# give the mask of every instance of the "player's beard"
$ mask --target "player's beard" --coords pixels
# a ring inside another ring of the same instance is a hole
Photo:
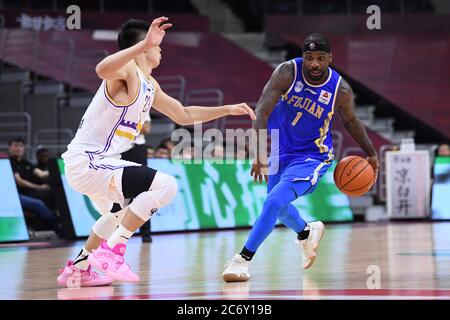
[[[319,69],[316,69],[312,70],[307,70],[308,77],[312,80],[315,81],[319,81],[323,79],[324,75],[324,71]],[[314,74],[313,71],[320,71],[320,73]]]

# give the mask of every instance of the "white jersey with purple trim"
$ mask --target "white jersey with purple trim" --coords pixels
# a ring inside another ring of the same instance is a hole
[[[140,133],[137,137],[135,141],[136,146],[137,145],[141,145],[146,143],[145,137],[144,134]],[[146,122],[150,122],[151,120],[149,112],[147,112],[145,117],[144,119],[144,123]]]
[[[62,156],[66,163],[81,155],[88,156],[90,160],[103,157],[120,158],[120,154],[131,149],[148,115],[154,99],[155,93],[155,88],[151,80],[146,77],[141,70],[137,66],[137,73],[139,80],[139,88],[131,104],[127,105],[120,105],[114,102],[108,93],[106,81],[103,81],[81,120],[79,128],[72,142],[68,145],[68,149]]]

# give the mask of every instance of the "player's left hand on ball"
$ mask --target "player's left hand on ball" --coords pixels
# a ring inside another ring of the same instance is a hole
[[[256,120],[256,116],[253,110],[245,103],[241,103],[239,104],[231,105],[229,106],[230,110],[230,115],[234,115],[238,116],[239,115],[243,115],[248,114],[252,120]]]
[[[368,161],[372,167],[374,171],[374,174],[375,178],[374,183],[376,183],[378,177],[379,165],[379,161],[377,156],[371,156],[367,158]]]

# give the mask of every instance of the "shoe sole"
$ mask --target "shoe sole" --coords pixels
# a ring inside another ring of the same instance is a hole
[[[323,236],[325,231],[325,227],[323,223],[322,222],[322,227],[323,227],[318,241],[316,247],[313,249],[314,255],[309,263],[305,267],[304,265],[304,269],[307,269],[311,267],[315,261],[316,257],[317,257],[317,253],[319,245],[320,242]]]
[[[235,274],[224,274],[223,276],[223,280],[226,282],[244,282],[250,279],[251,277],[252,276],[246,277],[239,276]]]
[[[81,283],[79,287],[91,287],[108,286],[112,285],[113,281],[114,280],[106,280],[101,282],[97,280],[93,281],[89,281],[82,284]],[[72,288],[72,286],[68,286],[67,283],[67,278],[65,282],[64,279],[57,278],[57,282],[59,286],[66,288]]]

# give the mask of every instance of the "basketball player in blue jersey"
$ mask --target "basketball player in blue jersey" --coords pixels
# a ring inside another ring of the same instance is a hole
[[[366,154],[377,176],[379,164],[376,152],[363,125],[354,112],[354,99],[351,87],[336,71],[329,67],[332,57],[329,41],[321,34],[315,33],[308,36],[304,41],[302,58],[293,59],[278,66],[264,88],[256,109],[257,118],[253,127],[258,132],[263,129],[267,129],[272,139],[270,159],[263,159],[264,152],[257,152],[257,156],[252,166],[251,175],[260,182],[265,178],[268,194],[261,214],[255,223],[241,252],[232,258],[222,276],[225,281],[247,281],[251,276],[248,269],[250,262],[258,248],[274,229],[277,219],[297,233],[297,241],[303,252],[303,269],[311,267],[316,257],[319,243],[324,233],[324,224],[320,221],[308,223],[303,220],[295,206],[291,202],[314,191],[320,178],[329,168],[334,157],[331,132],[331,125],[334,113],[338,111],[348,132]],[[257,146],[261,146],[260,142],[257,137]]]

